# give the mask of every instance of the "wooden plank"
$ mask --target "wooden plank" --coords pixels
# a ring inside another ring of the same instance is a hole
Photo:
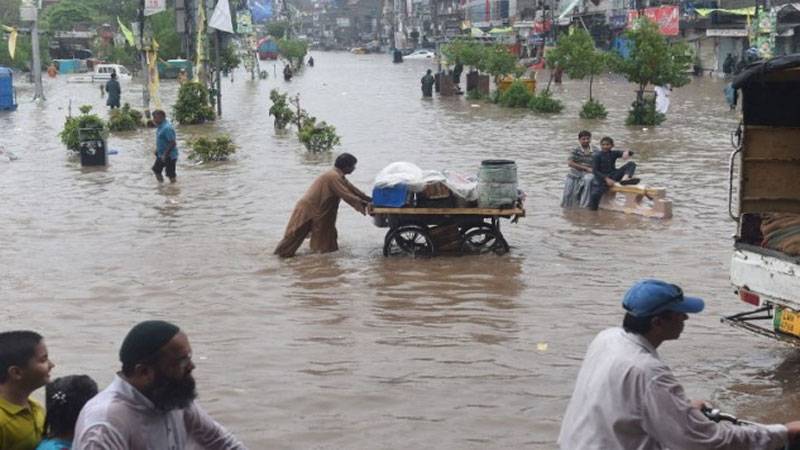
[[[608,189],[613,192],[628,193],[642,195],[646,195],[652,198],[660,198],[666,196],[666,188],[647,187],[643,185],[624,185],[616,184]]]
[[[371,215],[443,215],[441,216],[456,215],[487,216],[510,217],[512,216],[525,217],[525,210],[521,208],[505,209],[483,208],[410,208],[406,207],[402,208],[390,208],[372,207],[369,211]]]

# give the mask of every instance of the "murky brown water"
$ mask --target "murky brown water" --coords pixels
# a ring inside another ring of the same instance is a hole
[[[46,80],[47,103],[32,104],[29,85],[19,85],[20,110],[0,115],[0,144],[19,155],[18,162],[0,162],[0,272],[2,329],[31,328],[45,333],[58,375],[87,372],[105,386],[118,366],[115,353],[126,331],[137,321],[154,317],[172,320],[187,330],[194,346],[202,404],[252,448],[443,449],[484,448],[552,449],[585,347],[598,330],[621,323],[620,297],[630,284],[643,276],[673,280],[708,301],[707,312],[691,319],[681,340],[663,345],[662,351],[693,397],[713,399],[726,409],[757,420],[788,420],[798,411],[797,356],[771,342],[743,335],[719,323],[719,316],[741,309],[728,284],[728,262],[734,225],[726,216],[728,137],[737,120],[724,104],[721,81],[702,79],[674,91],[668,123],[650,130],[623,127],[624,112],[633,97],[633,88],[622,81],[602,80],[596,91],[611,113],[605,122],[585,122],[576,117],[587,90],[586,83],[566,81],[555,94],[567,102],[565,114],[550,118],[484,104],[474,109],[464,98],[420,100],[419,80],[428,62],[391,63],[388,56],[315,53],[316,66],[287,84],[275,78],[256,83],[237,72],[234,84],[224,79],[224,117],[209,127],[178,127],[179,140],[211,131],[231,133],[240,149],[233,162],[193,167],[182,155],[177,186],[158,186],[151,174],[153,130],[112,136],[108,147],[119,150],[105,170],[83,170],[57,140],[68,105],[92,104],[106,114],[97,86]],[[345,149],[361,158],[353,182],[368,191],[373,176],[387,163],[406,159],[426,168],[476,169],[481,159],[497,157],[516,159],[527,198],[528,217],[503,229],[513,248],[509,255],[422,260],[386,259],[380,254],[384,231],[344,205],[339,217],[340,252],[281,261],[271,255],[294,205],[314,177],[332,165],[332,155],[309,156],[292,135],[276,135],[267,114],[269,89],[276,87],[301,94],[304,108],[337,126]],[[665,186],[675,203],[674,220],[658,221],[606,212],[562,211],[559,206],[567,153],[584,127],[615,138],[619,147],[637,149],[641,173],[649,184]],[[123,85],[123,101],[141,102],[135,86]],[[163,83],[165,105],[174,103],[175,84]]]

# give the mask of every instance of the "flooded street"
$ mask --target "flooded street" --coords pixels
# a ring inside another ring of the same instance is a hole
[[[567,104],[564,113],[552,117],[454,98],[420,99],[419,80],[430,62],[420,60],[391,65],[389,56],[314,52],[316,64],[288,83],[272,75],[260,83],[239,70],[233,82],[223,78],[223,117],[209,126],[176,126],[179,140],[178,184],[159,186],[151,172],[154,130],[112,134],[107,147],[118,151],[105,169],[82,169],[57,138],[70,105],[92,104],[104,118],[107,113],[97,84],[68,84],[64,77],[45,81],[46,103],[31,103],[32,86],[18,82],[19,111],[0,113],[0,145],[17,154],[18,161],[1,162],[0,311],[4,329],[29,328],[43,333],[56,366],[53,376],[86,372],[105,387],[119,366],[116,353],[127,330],[138,321],[161,317],[186,329],[193,346],[201,404],[252,449],[450,449],[553,448],[585,347],[599,330],[622,324],[621,296],[634,281],[646,277],[664,278],[707,300],[706,312],[690,318],[682,338],[658,348],[692,397],[711,400],[723,409],[760,422],[798,419],[798,355],[768,340],[746,335],[718,322],[721,315],[748,309],[732,293],[727,274],[735,224],[727,215],[729,136],[739,120],[724,103],[722,81],[705,78],[673,91],[667,122],[650,129],[624,127],[625,112],[635,96],[632,84],[606,77],[595,84],[596,97],[609,108],[609,119],[593,123],[577,118],[589,83],[567,80],[554,91]],[[517,224],[501,224],[512,251],[506,256],[446,257],[419,260],[382,257],[384,231],[343,203],[338,222],[340,252],[309,256],[307,243],[297,257],[283,262],[272,255],[295,204],[314,178],[332,165],[335,154],[309,155],[291,132],[277,135],[267,114],[270,88],[301,94],[301,106],[311,114],[336,126],[343,143],[335,152],[349,151],[360,159],[351,181],[367,193],[378,170],[395,161],[410,161],[424,168],[475,172],[484,158],[515,159],[522,189],[527,192],[527,216]],[[674,219],[661,221],[609,212],[564,211],[559,207],[568,154],[582,128],[593,131],[595,145],[603,135],[613,136],[618,148],[635,150],[640,173],[646,184],[665,187],[674,204]],[[230,133],[239,149],[231,162],[197,166],[186,159],[187,140],[204,133]],[[141,86],[123,83],[122,101],[141,108]],[[169,118],[178,84],[162,81],[163,102]]]

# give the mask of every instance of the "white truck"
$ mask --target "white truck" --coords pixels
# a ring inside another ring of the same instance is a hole
[[[734,79],[732,86],[736,93],[741,92],[743,119],[735,135],[734,150],[730,158],[729,213],[738,224],[730,270],[730,279],[740,300],[752,306],[748,311],[724,317],[722,321],[738,328],[800,347],[800,105],[800,55],[790,55],[759,62],[750,66]],[[737,179],[739,189],[733,189]],[[736,196],[738,208],[733,208]],[[735,170],[738,159],[738,178]]]

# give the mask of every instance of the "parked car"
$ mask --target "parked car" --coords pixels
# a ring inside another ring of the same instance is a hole
[[[419,49],[404,57],[404,59],[431,59],[435,58],[435,52],[425,49]]]
[[[131,72],[124,66],[117,64],[98,64],[94,66],[94,71],[89,73],[72,76],[67,79],[68,82],[93,82],[97,81],[102,82],[110,80],[112,73],[116,73],[118,81],[130,81],[132,77]]]

